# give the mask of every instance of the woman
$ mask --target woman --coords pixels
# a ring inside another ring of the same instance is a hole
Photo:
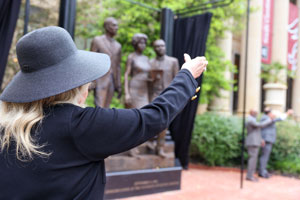
[[[110,60],[107,55],[98,53],[82,51],[77,49],[71,37],[64,29],[57,27],[46,27],[34,31],[22,37],[17,44],[17,55],[21,69],[0,96],[1,103],[0,110],[0,145],[1,149],[0,158],[0,199],[87,199],[91,200],[103,198],[105,179],[104,159],[111,155],[128,150],[144,142],[164,129],[195,93],[197,83],[194,78],[199,77],[208,62],[204,58],[196,58],[192,60],[186,55],[187,61],[170,86],[155,101],[141,109],[122,109],[82,108],[88,93],[88,87],[90,82],[104,75],[109,70]]]
[[[151,68],[148,57],[142,54],[146,46],[147,38],[146,34],[138,33],[133,36],[132,40],[132,44],[136,52],[129,54],[126,65],[126,70],[124,78],[125,80],[125,102],[127,108],[140,108],[145,105],[149,103],[148,84],[148,73]],[[132,78],[129,82],[129,75]]]

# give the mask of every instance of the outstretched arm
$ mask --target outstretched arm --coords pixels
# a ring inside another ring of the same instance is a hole
[[[267,126],[273,122],[270,118],[266,118],[266,119],[260,122],[257,122],[255,119],[251,120],[248,121],[248,124],[254,127],[261,128],[263,128]]]
[[[153,102],[140,109],[104,109],[99,107],[95,108],[88,108],[84,109],[77,107],[74,110],[70,122],[70,132],[76,145],[81,153],[91,160],[99,160],[111,155],[126,151],[146,141],[162,131],[167,127],[180,111],[184,108],[186,104],[194,94],[198,83],[194,78],[200,76],[204,69],[204,65],[196,64],[199,62],[192,61],[191,65],[199,65],[200,70],[197,69],[191,70],[187,66],[177,74],[170,86],[163,91],[161,95],[156,98]],[[199,63],[203,63],[201,60]]]

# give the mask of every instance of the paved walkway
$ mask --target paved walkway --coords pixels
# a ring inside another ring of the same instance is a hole
[[[274,175],[269,179],[259,179],[259,182],[254,183],[248,181],[244,181],[244,189],[240,189],[240,175],[239,171],[235,169],[213,168],[208,168],[196,165],[192,165],[189,170],[182,172],[182,185],[180,190],[141,196],[138,197],[126,198],[126,200],[300,200],[300,180],[298,179]]]

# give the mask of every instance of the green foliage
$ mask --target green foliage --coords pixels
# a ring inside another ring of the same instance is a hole
[[[103,22],[104,20],[102,12],[103,9],[101,5],[98,0],[79,0],[77,3],[77,8],[75,35],[76,37],[75,42],[79,38],[84,40],[84,49],[88,49],[87,47],[91,44],[88,44],[88,39],[91,39],[96,36],[104,33]]]
[[[155,56],[151,43],[160,37],[160,13],[155,11],[144,8],[130,3],[124,0],[79,0],[77,6],[76,37],[84,39],[84,48],[88,49],[88,45],[89,40],[97,35],[103,34],[103,23],[105,18],[111,16],[116,18],[119,22],[119,30],[116,38],[122,45],[122,61],[121,66],[123,75],[125,71],[125,65],[128,54],[134,50],[131,44],[131,39],[134,34],[139,32],[147,34],[149,38],[147,47],[144,54],[151,58]],[[235,69],[231,62],[224,60],[224,54],[218,46],[218,40],[223,37],[224,31],[229,30],[234,31],[241,30],[243,17],[246,9],[244,0],[235,0],[230,6],[223,8],[218,8],[210,11],[213,15],[212,21],[210,27],[207,43],[206,55],[209,65],[204,77],[200,102],[206,103],[216,96],[219,96],[219,89],[231,90],[232,81],[228,81],[224,76],[225,69],[234,72]],[[149,6],[160,9],[166,7],[170,8],[174,10],[185,8],[197,4],[192,0],[155,0],[151,1],[145,0],[139,0],[138,2],[143,3]]]
[[[300,177],[300,158],[290,158],[288,157],[283,160],[279,161],[276,162],[271,165],[272,168],[279,171],[284,174],[290,175],[294,175]]]
[[[227,117],[208,112],[204,114],[196,117],[191,144],[191,156],[195,158],[199,161],[209,165],[236,166],[240,164],[240,157],[241,151],[240,147],[241,143],[242,121],[239,117],[232,116]],[[300,176],[300,124],[293,121],[283,121],[277,123],[277,140],[273,147],[268,167],[271,171],[275,170],[285,174],[291,174]],[[245,163],[248,156],[245,150]]]
[[[110,105],[111,109],[112,108],[124,109],[125,107],[123,102],[121,101],[123,100],[118,99],[116,95],[113,97],[111,104]]]
[[[270,159],[269,168],[274,170],[278,170],[282,172],[296,174],[300,175],[300,125],[292,121],[283,121],[278,123],[277,124],[277,140],[273,147]]]
[[[217,96],[218,98],[220,95],[220,89],[228,90],[232,90],[233,81],[227,80],[223,73],[227,70],[231,72],[236,73],[236,66],[233,65],[230,60],[224,60],[224,54],[220,48],[219,49],[218,43],[224,36],[225,31],[231,30],[237,34],[243,27],[242,21],[244,18],[244,14],[246,9],[246,5],[244,1],[236,1],[229,6],[224,8],[219,8],[209,11],[213,13],[213,14],[208,37],[206,45],[206,53],[205,55],[209,63],[207,70],[204,74],[204,78],[203,80],[200,101],[200,103],[207,103]]]
[[[197,116],[195,121],[194,128],[191,145],[191,155],[202,161],[207,164],[212,166],[217,165],[228,166],[236,165],[239,161],[240,153],[240,149],[241,131],[242,129],[241,124],[241,120],[237,117],[227,117],[208,112],[206,114]]]
[[[292,71],[288,70],[287,66],[282,64],[278,62],[274,62],[276,63],[268,64],[262,64],[260,77],[266,81],[264,82],[271,83],[281,83],[286,84],[284,76],[285,75],[281,73],[283,72],[287,73],[287,76],[291,78],[294,78],[294,75]]]
[[[94,102],[94,94],[91,90],[91,92],[89,92],[89,94],[86,100],[85,104],[89,107],[95,107]]]
[[[115,96],[114,96],[111,103],[110,107],[113,108],[118,108],[120,109],[125,108],[123,103]],[[90,107],[95,107],[94,100],[94,91],[90,91],[88,96],[86,100],[86,105]]]

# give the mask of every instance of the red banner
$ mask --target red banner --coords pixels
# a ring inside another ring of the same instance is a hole
[[[263,11],[262,38],[262,63],[266,64],[270,64],[271,62],[271,55],[272,43],[272,39],[273,19],[273,7],[274,5],[273,0],[264,0],[263,5]]]
[[[298,43],[298,24],[299,20],[298,15],[298,10],[297,6],[291,3],[290,2],[289,11],[289,16],[288,35],[288,69],[293,71],[296,70],[297,66],[297,61]]]

